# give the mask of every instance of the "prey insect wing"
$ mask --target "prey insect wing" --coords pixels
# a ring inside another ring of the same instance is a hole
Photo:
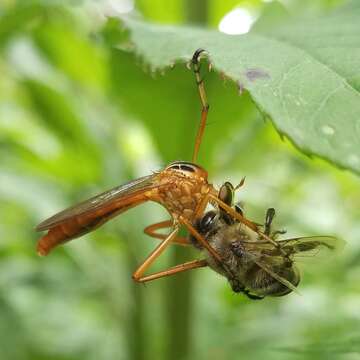
[[[299,254],[313,256],[325,252],[342,250],[344,242],[333,236],[310,236],[308,237],[304,237],[292,238],[276,241],[280,245],[280,249],[284,250],[287,255],[294,256]],[[244,241],[243,243],[246,248],[253,252],[254,250],[261,251],[270,256],[275,256],[279,255],[279,248],[277,248],[271,243],[265,240],[261,240],[257,241]]]
[[[295,256],[299,254],[303,255],[307,255],[311,256],[318,255],[325,252],[341,250],[344,246],[344,242],[337,238],[332,236],[312,236],[310,237],[303,237],[287,239],[282,240],[278,241],[281,247],[285,252]]]
[[[265,240],[259,240],[258,242],[254,241],[248,241],[242,242],[247,255],[254,263],[276,280],[291,290],[299,293],[295,285],[276,272],[283,266],[285,258],[283,253],[271,243]],[[316,256],[322,252],[338,250],[345,244],[335,237],[327,236],[312,236],[310,237],[303,237],[280,240],[278,242],[282,251],[289,256],[289,260],[296,257]]]

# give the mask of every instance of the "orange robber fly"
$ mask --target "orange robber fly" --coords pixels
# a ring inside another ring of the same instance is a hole
[[[48,254],[53,248],[92,231],[99,227],[114,217],[126,211],[147,201],[154,201],[166,207],[172,219],[153,224],[145,228],[144,232],[150,236],[161,240],[160,244],[156,247],[132,275],[133,279],[138,282],[145,282],[189,270],[208,266],[227,277],[234,291],[247,294],[244,285],[239,278],[239,271],[233,267],[226,257],[226,253],[217,245],[217,241],[222,235],[227,227],[242,226],[241,231],[246,231],[255,234],[258,242],[265,248],[270,247],[277,256],[290,257],[287,253],[289,246],[285,247],[258,224],[246,218],[241,210],[232,204],[234,191],[243,185],[244,179],[235,188],[228,181],[218,190],[208,182],[208,172],[196,163],[197,157],[206,124],[209,106],[207,100],[203,81],[200,75],[200,58],[206,51],[202,49],[197,49],[194,54],[190,64],[194,72],[202,106],[201,117],[193,151],[192,162],[182,161],[172,162],[162,170],[156,172],[121,185],[58,213],[38,225],[36,231],[48,231],[39,241],[37,247],[38,254],[43,256]],[[150,275],[145,275],[146,271],[170,244],[176,244],[200,248],[207,253],[204,259],[190,261]],[[224,220],[217,220],[215,232],[209,233],[204,230],[204,222],[210,217],[206,211],[209,203],[216,209],[216,214]],[[285,275],[277,275],[270,268],[264,267],[263,271],[270,277],[292,291],[297,284],[288,280]],[[183,225],[191,235],[186,238],[178,235],[179,230]],[[170,234],[165,235],[156,231],[165,228],[171,228]]]

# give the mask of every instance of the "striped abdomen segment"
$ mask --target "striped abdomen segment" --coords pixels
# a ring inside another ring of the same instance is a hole
[[[53,248],[92,231],[106,222],[115,216],[123,212],[148,200],[144,195],[133,198],[126,203],[121,204],[121,206],[115,206],[105,208],[101,208],[94,212],[87,213],[72,217],[50,228],[47,233],[39,241],[37,245],[37,251],[39,255],[44,256],[48,254]]]

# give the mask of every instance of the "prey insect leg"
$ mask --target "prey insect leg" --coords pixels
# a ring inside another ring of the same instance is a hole
[[[266,212],[264,228],[265,228],[264,231],[265,234],[271,236],[271,238],[275,239],[278,235],[285,234],[286,232],[286,230],[277,230],[273,232],[271,230],[272,223],[275,216],[275,209],[273,208],[268,208]]]
[[[266,210],[265,223],[264,228],[265,226],[264,232],[266,235],[270,235],[271,233],[271,225],[273,220],[275,216],[275,210],[274,208],[270,208]]]
[[[242,291],[244,295],[246,295],[249,299],[254,300],[263,300],[264,298],[264,296],[260,296],[252,294],[247,290],[244,290]]]
[[[191,65],[193,66],[193,70],[195,74],[196,81],[200,98],[202,107],[201,115],[201,119],[196,137],[192,159],[192,162],[196,162],[198,154],[206,124],[208,111],[209,107],[203,82],[200,75],[200,55],[206,50],[201,49],[197,49],[194,54],[191,61]]]

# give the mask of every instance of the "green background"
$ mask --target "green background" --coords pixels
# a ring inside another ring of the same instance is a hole
[[[147,204],[126,213],[97,231],[56,250],[49,257],[39,258],[34,250],[39,236],[33,229],[41,220],[70,205],[104,190],[163,167],[171,160],[189,160],[200,115],[200,106],[192,74],[182,62],[164,73],[153,72],[140,56],[134,56],[132,46],[116,48],[125,36],[115,19],[107,19],[110,7],[101,1],[0,1],[0,7],[0,359],[131,359],[339,359],[358,359],[360,350],[360,225],[360,193],[358,177],[347,171],[338,169],[322,160],[306,157],[278,134],[270,122],[263,117],[246,92],[240,98],[235,84],[213,72],[206,74],[205,80],[210,106],[209,121],[199,159],[200,163],[208,169],[211,182],[218,186],[227,180],[236,183],[246,174],[246,185],[237,195],[244,204],[249,218],[261,222],[268,207],[277,208],[276,227],[288,229],[288,236],[330,234],[346,239],[347,248],[329,259],[308,259],[300,264],[302,279],[299,288],[301,295],[291,294],[286,297],[253,301],[232,293],[226,281],[207,268],[142,285],[131,282],[131,274],[156,244],[156,240],[143,236],[142,229],[151,223],[167,219],[167,213],[156,204]],[[260,15],[270,4],[259,0],[239,1],[141,0],[135,4],[139,16],[158,23],[187,24],[216,28],[223,16],[238,4]],[[282,16],[315,17],[338,9],[345,1],[294,0],[281,3],[271,3],[275,24]],[[159,270],[184,260],[200,257],[196,250],[170,249],[153,268]]]

